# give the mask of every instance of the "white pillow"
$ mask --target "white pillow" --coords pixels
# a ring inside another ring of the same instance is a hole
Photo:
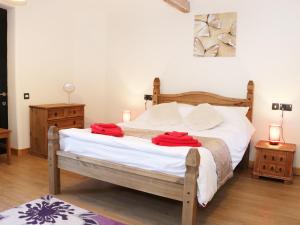
[[[148,122],[153,125],[173,125],[178,124],[182,122],[182,118],[179,112],[178,107],[176,102],[172,102],[170,103],[166,103],[155,105],[148,110],[147,122]]]
[[[191,129],[198,131],[206,130],[211,129],[219,125],[223,122],[223,118],[222,117],[214,108],[214,107],[209,104],[205,103],[207,104],[200,104],[194,108],[192,112],[184,118],[184,123]]]
[[[178,103],[178,106],[179,112],[182,118],[184,118],[191,113],[196,106],[182,103]]]
[[[233,122],[237,120],[239,120],[245,118],[249,109],[249,107],[244,107],[226,106],[213,106],[216,111],[221,114],[224,119],[225,120],[229,122]]]

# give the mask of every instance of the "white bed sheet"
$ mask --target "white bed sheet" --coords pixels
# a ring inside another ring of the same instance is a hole
[[[90,129],[73,129],[60,130],[60,146],[61,150],[81,155],[109,161],[148,170],[184,177],[185,171],[185,159],[190,148],[188,147],[168,147],[153,145],[151,141],[139,138],[126,136],[122,138],[117,138],[103,135],[91,134]],[[234,169],[241,160],[254,130],[251,124],[235,125],[224,124],[215,129],[198,132],[193,132],[189,131],[182,125],[170,127],[154,127],[148,124],[141,122],[130,122],[119,125],[126,127],[168,131],[174,130],[179,131],[187,131],[191,134],[197,136],[215,137],[223,139],[229,148],[233,163]],[[212,154],[206,148],[200,147],[199,151],[201,158],[199,170],[200,170],[198,181],[198,201],[203,207],[212,199],[217,190],[217,181],[216,166]]]

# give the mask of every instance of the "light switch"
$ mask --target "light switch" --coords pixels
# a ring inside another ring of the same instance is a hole
[[[26,100],[30,99],[30,94],[28,93],[24,93],[24,99]]]

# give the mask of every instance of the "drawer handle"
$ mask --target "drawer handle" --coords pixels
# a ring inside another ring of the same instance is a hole
[[[57,123],[53,124],[57,127],[58,127],[58,124]]]
[[[281,157],[280,159],[281,163],[283,161],[283,157]]]
[[[264,164],[263,167],[264,171],[266,168],[266,166]]]
[[[73,121],[73,125],[77,124],[76,123],[76,121]]]
[[[54,116],[57,117],[58,115],[57,111],[56,113],[55,111]]]
[[[272,161],[275,161],[275,157],[273,155],[272,157]]]
[[[73,110],[73,114],[76,114],[76,112],[77,111]]]
[[[279,168],[279,172],[282,172],[282,168]]]
[[[270,168],[272,172],[273,170],[274,172],[274,167],[273,166]]]
[[[264,159],[268,158],[266,157],[268,156],[264,155]]]

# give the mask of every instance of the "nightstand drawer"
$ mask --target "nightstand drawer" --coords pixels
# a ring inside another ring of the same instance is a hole
[[[77,117],[82,116],[84,115],[84,111],[83,107],[71,107],[73,108],[68,108],[67,111],[67,117]]]
[[[269,170],[269,165],[266,163],[262,163],[264,162],[260,163],[260,166],[259,171],[262,173],[267,173]]]
[[[65,117],[65,113],[64,109],[52,109],[48,110],[48,120],[58,119],[63,118]]]
[[[275,172],[277,176],[281,176],[281,177],[285,176],[285,166],[279,165],[277,165],[276,168]]]
[[[265,163],[261,163],[260,166],[260,173],[264,175],[277,176],[283,177],[285,174],[285,166],[281,165]]]
[[[286,162],[286,157],[287,159],[286,152],[278,152],[267,150],[262,150],[261,155],[262,153],[261,160],[264,161],[274,163],[285,164]]]
[[[50,122],[48,125],[48,127],[54,126],[58,127],[58,129],[76,128],[83,128],[84,124],[83,123],[83,119],[81,118],[75,118],[73,119],[67,119],[55,121]]]

